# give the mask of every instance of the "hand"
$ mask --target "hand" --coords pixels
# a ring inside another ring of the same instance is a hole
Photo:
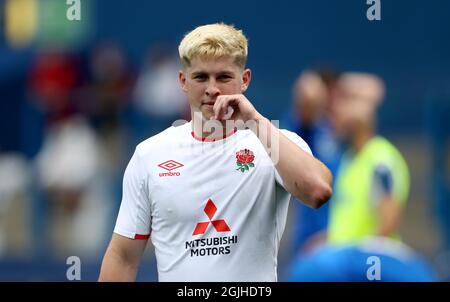
[[[236,121],[241,120],[244,122],[251,120],[258,120],[263,119],[263,116],[257,112],[255,108],[247,98],[242,94],[237,94],[235,95],[222,95],[218,96],[215,103],[213,107],[214,115],[211,119],[221,120],[225,120],[228,113],[228,108],[231,107],[232,109],[232,115],[227,119]]]

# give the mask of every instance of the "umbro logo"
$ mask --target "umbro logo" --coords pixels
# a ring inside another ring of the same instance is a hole
[[[168,172],[159,173],[159,176],[162,177],[175,176],[179,176],[181,175],[180,172],[173,172],[171,171],[182,167],[184,166],[184,165],[180,163],[173,160],[169,160],[167,161],[162,163],[157,166],[159,167],[168,171]]]

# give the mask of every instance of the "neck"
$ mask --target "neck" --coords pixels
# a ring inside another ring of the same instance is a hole
[[[357,153],[361,150],[368,141],[374,136],[373,125],[370,123],[366,123],[356,128],[354,135],[353,134],[351,145],[352,143],[352,149]]]

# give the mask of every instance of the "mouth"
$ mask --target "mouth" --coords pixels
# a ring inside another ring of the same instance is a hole
[[[202,105],[213,106],[215,103],[215,101],[206,101],[202,102]]]

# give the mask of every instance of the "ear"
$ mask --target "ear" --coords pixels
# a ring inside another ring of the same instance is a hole
[[[245,92],[247,89],[249,85],[251,80],[251,76],[252,74],[250,69],[245,69],[243,72],[242,76],[241,93]]]
[[[180,85],[183,91],[186,92],[187,92],[186,83],[186,76],[184,70],[180,70],[179,73],[179,79]]]

